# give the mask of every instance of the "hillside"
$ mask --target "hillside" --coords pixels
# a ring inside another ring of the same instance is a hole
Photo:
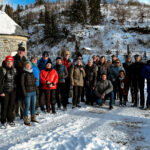
[[[139,53],[144,55],[145,51],[150,56],[150,34],[149,36],[150,30],[150,9],[149,11],[150,6],[146,5],[134,6],[130,6],[126,4],[101,4],[101,11],[103,18],[101,24],[95,26],[87,25],[83,25],[76,23],[72,23],[68,22],[68,17],[65,13],[69,5],[61,4],[57,4],[56,10],[57,18],[57,22],[59,22],[58,26],[63,36],[61,40],[54,45],[50,45],[44,38],[44,24],[38,22],[40,12],[45,12],[44,6],[39,6],[36,8],[31,9],[21,12],[20,15],[23,19],[24,17],[31,12],[34,17],[34,22],[27,27],[29,28],[24,30],[29,34],[28,52],[29,56],[33,54],[37,54],[39,56],[43,50],[48,50],[53,57],[59,54],[63,47],[70,50],[72,54],[76,51],[76,47],[84,54],[106,54],[109,50],[113,53],[122,54],[122,55],[126,54],[127,50],[127,45],[129,45],[129,48],[132,54]]]

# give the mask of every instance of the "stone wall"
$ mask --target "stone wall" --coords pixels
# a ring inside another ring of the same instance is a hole
[[[16,51],[17,53],[18,45],[19,43],[23,42],[25,46],[26,52],[26,56],[27,54],[27,37],[18,36],[4,35],[0,35],[0,66],[3,60],[4,60],[6,56],[11,55],[13,55]]]

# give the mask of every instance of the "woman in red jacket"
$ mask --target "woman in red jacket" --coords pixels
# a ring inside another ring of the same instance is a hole
[[[41,87],[42,91],[42,92],[45,96],[46,100],[46,104],[47,112],[50,113],[50,103],[51,105],[53,115],[55,112],[56,114],[55,110],[55,106],[56,102],[55,93],[57,87],[58,79],[58,75],[55,69],[52,69],[52,65],[50,61],[48,61],[46,65],[46,68],[45,69],[41,71],[40,76],[40,81],[42,85]],[[44,108],[44,104],[41,105],[42,109]]]

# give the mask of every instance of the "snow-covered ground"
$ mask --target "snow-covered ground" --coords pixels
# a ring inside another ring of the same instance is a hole
[[[135,108],[131,107],[131,103],[128,103],[128,107],[120,107],[116,105],[113,110],[109,111],[107,103],[104,107],[100,108],[97,106],[93,107],[89,106],[85,106],[82,102],[82,106],[80,109],[76,109],[71,110],[71,104],[66,112],[61,111],[57,111],[56,115],[42,113],[38,116],[39,124],[33,123],[31,127],[25,126],[22,121],[20,121],[18,117],[16,120],[17,127],[9,127],[5,130],[6,129],[0,129],[0,149],[4,150],[41,150],[97,150],[150,150],[150,129],[150,111],[140,110],[139,108]]]

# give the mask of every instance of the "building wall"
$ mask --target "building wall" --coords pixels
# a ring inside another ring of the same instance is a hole
[[[27,54],[27,37],[18,36],[4,35],[0,35],[0,66],[3,60],[4,60],[6,56],[11,55],[15,55],[13,54],[17,53],[18,45],[19,43],[23,42],[25,46],[26,52],[26,56]]]

